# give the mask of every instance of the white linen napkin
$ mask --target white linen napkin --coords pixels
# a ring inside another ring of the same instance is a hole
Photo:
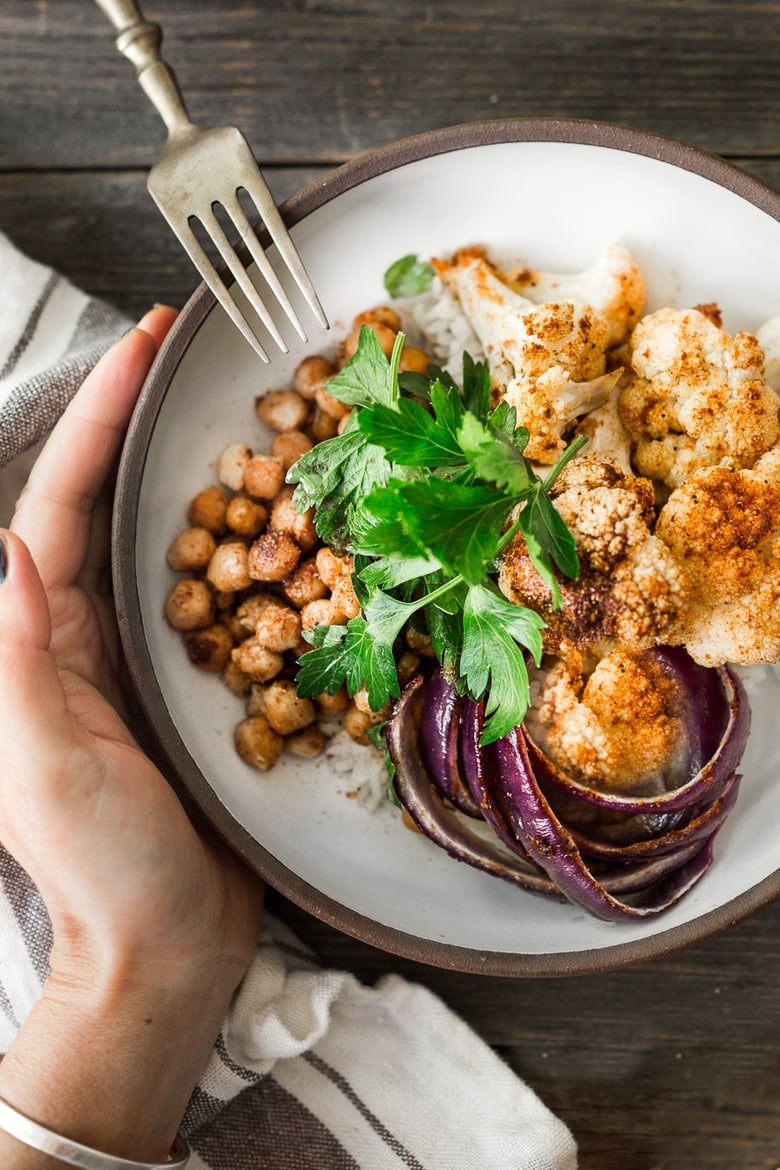
[[[193,1147],[192,1170],[459,1170],[577,1170],[576,1146],[569,1130],[476,1034],[427,989],[391,974],[369,988],[344,971],[325,969],[282,923],[268,915],[256,956],[234,1000],[212,1055],[192,1096],[182,1127]],[[131,324],[109,305],[88,297],[45,267],[26,258],[0,233],[0,506],[0,522],[6,523],[32,455],[29,449],[48,432],[101,352]],[[0,1053],[5,1051],[40,994],[47,971],[52,932],[44,905],[26,874],[0,844]]]

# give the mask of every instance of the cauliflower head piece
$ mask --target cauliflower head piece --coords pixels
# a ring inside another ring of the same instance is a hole
[[[631,649],[645,649],[665,640],[665,634],[686,602],[690,583],[669,548],[651,529],[654,522],[654,491],[650,482],[600,460],[580,456],[568,463],[551,492],[555,506],[573,534],[581,568],[577,580],[559,580],[564,605],[556,611],[549,592],[532,565],[522,535],[515,536],[503,551],[498,570],[498,586],[509,600],[538,610],[548,624],[544,634],[545,648],[551,653],[586,652],[617,639]]]
[[[619,415],[632,441],[632,460],[637,472],[674,490],[702,467],[719,466],[749,468],[780,439],[779,398],[765,380],[764,352],[756,336],[743,332],[730,336],[702,311],[664,308],[643,318],[633,332],[630,345],[632,374],[622,386],[619,399]]]
[[[603,248],[591,265],[581,272],[562,274],[522,267],[503,273],[503,277],[512,288],[535,303],[554,302],[563,300],[589,306],[599,312],[607,322],[609,327],[608,346],[618,346],[626,340],[638,321],[644,308],[646,296],[645,281],[640,269],[626,248],[614,243]]]
[[[679,681],[665,668],[662,660],[650,653],[617,646],[586,664],[574,657],[543,660],[540,668],[530,671],[534,699],[526,722],[532,738],[558,766],[577,779],[603,790],[649,796],[666,791],[668,777],[674,774],[677,761],[684,755],[686,736],[686,698]]]
[[[529,459],[544,464],[553,464],[566,445],[564,435],[581,415],[601,404],[615,386],[620,371],[606,373],[606,355],[611,331],[605,317],[589,306],[565,299],[537,304],[515,291],[479,249],[464,249],[457,252],[452,263],[436,259],[432,265],[445,284],[455,292],[466,317],[484,349],[496,400],[504,399],[516,408],[518,422],[528,428],[531,437],[526,452]]]
[[[671,645],[684,645],[691,657],[703,666],[717,666],[728,662],[749,665],[780,660],[780,448],[773,448],[752,470],[715,467],[699,470],[672,493],[658,515],[655,532],[665,542],[692,584],[689,599],[665,632],[664,641]]]

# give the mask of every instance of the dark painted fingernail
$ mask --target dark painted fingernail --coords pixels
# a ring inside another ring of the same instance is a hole
[[[7,545],[4,539],[0,538],[0,585],[6,579],[8,564]]]

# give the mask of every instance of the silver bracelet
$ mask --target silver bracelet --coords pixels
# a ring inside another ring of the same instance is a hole
[[[167,1160],[163,1163],[149,1163],[126,1159],[101,1152],[57,1134],[29,1118],[0,1098],[0,1128],[22,1143],[43,1153],[50,1155],[64,1163],[86,1170],[181,1170],[190,1159],[190,1150],[185,1140],[178,1134]]]

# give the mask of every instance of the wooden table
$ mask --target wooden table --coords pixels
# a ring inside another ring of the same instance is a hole
[[[603,119],[658,131],[724,156],[776,187],[780,182],[779,8],[776,0],[603,0],[417,0],[248,0],[244,3],[148,0],[146,15],[163,23],[166,48],[195,119],[243,127],[278,199],[336,164],[399,137],[449,124],[496,117],[538,115]],[[344,965],[368,982],[393,969],[432,987],[479,1032],[575,1131],[583,1170],[770,1170],[780,1165],[780,903],[770,907],[723,935],[661,960],[611,974],[555,980],[515,980],[456,974],[405,962],[354,941],[274,897],[272,903],[330,964]],[[145,175],[163,143],[163,128],[141,93],[129,65],[116,54],[110,28],[89,0],[4,0],[0,12],[0,227],[31,255],[55,266],[91,293],[103,295],[135,316],[157,300],[182,305],[195,285],[193,271],[145,193]]]

